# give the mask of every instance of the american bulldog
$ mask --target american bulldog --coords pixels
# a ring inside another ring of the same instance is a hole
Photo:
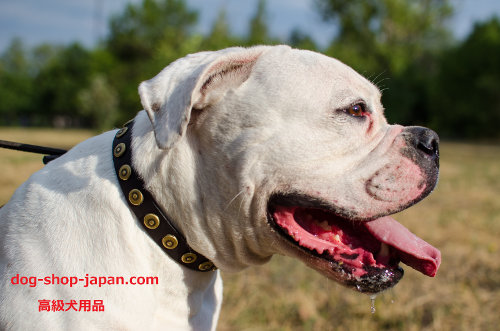
[[[399,261],[429,276],[434,276],[440,263],[440,252],[388,216],[417,203],[432,191],[438,179],[438,136],[430,129],[387,124],[379,90],[369,81],[339,61],[314,52],[292,49],[286,46],[258,46],[192,54],[173,62],[155,77],[139,85],[139,93],[144,110],[138,113],[130,130],[131,168],[115,170],[114,163],[124,150],[112,142],[125,132],[111,131],[85,141],[31,176],[0,211],[0,327],[9,330],[31,329],[70,330],[112,329],[121,330],[215,330],[222,298],[222,283],[219,270],[233,272],[267,262],[274,253],[291,256],[339,283],[364,293],[377,293],[395,285],[403,276]],[[142,202],[142,192],[124,191],[119,186],[127,181],[128,171],[135,172],[152,198],[179,234],[152,238],[157,219],[137,216],[131,209]],[[156,285],[110,284],[99,286],[45,284],[39,280],[52,275],[63,277],[157,276]],[[105,311],[40,310],[40,300],[66,301],[101,300]],[[191,255],[182,255],[182,262],[170,256],[183,236]],[[208,260],[197,269],[185,267],[196,259],[196,253]],[[39,279],[37,286],[26,284],[28,276]]]

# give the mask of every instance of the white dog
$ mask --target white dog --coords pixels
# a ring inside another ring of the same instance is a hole
[[[349,67],[334,59],[313,52],[292,49],[286,46],[238,48],[194,54],[175,61],[153,78],[139,85],[139,94],[145,110],[138,113],[131,128],[119,132],[113,149],[116,130],[84,141],[36,173],[16,191],[12,198],[0,211],[0,328],[10,330],[91,330],[95,329],[138,330],[215,330],[222,298],[222,285],[218,269],[231,272],[267,262],[274,253],[296,257],[326,276],[361,292],[375,293],[395,285],[402,276],[401,261],[429,276],[435,275],[440,262],[439,251],[412,234],[388,215],[408,207],[428,195],[434,188],[438,175],[438,136],[428,129],[387,124],[377,88]],[[145,205],[150,193],[159,209],[142,217],[134,208]],[[117,175],[114,164],[121,161],[124,150],[132,155],[130,169],[121,165]],[[145,184],[136,191],[120,187],[130,182],[130,173]],[[163,212],[175,228],[172,233],[155,232],[159,224],[166,225]],[[144,279],[150,275],[157,283],[138,285],[132,280]],[[131,139],[131,144],[118,146],[120,139]]]

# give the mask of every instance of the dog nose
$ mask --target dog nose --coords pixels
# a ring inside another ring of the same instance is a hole
[[[414,146],[420,152],[428,156],[437,162],[439,161],[439,138],[436,132],[427,128],[421,127],[408,127],[405,131],[411,134],[411,140]]]

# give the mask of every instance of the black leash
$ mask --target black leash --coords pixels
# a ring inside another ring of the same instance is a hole
[[[185,238],[175,227],[156,202],[145,186],[142,178],[137,175],[131,161],[132,153],[131,135],[133,124],[132,120],[121,129],[117,133],[113,141],[113,162],[120,186],[130,208],[152,240],[156,242],[162,250],[179,264],[196,271],[209,272],[217,269],[210,260],[190,247]],[[67,152],[66,150],[14,142],[0,140],[0,148],[41,154],[45,154],[42,163],[46,164]]]
[[[34,153],[40,154],[44,154],[43,163],[46,164],[67,152],[66,150],[48,147],[27,144],[8,141],[0,140],[0,148],[4,148],[19,151]]]

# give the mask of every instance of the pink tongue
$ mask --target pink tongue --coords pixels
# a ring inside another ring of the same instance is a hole
[[[402,262],[428,276],[434,277],[441,262],[441,255],[440,251],[412,233],[406,228],[394,219],[388,216],[365,223],[367,230],[378,240],[398,250],[398,256]]]

